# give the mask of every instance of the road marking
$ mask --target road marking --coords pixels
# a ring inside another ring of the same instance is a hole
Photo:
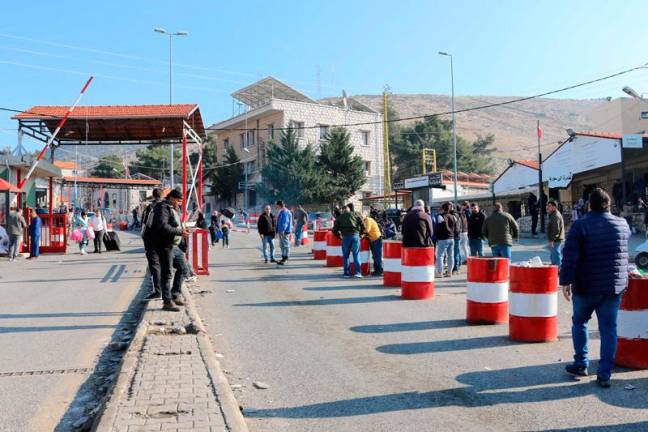
[[[115,265],[112,265],[106,274],[101,280],[100,282],[103,283],[105,283],[109,281],[117,267],[117,265],[113,264]]]
[[[122,264],[121,263],[117,272],[113,277],[111,281],[113,283],[114,283],[118,282],[121,277],[126,271],[126,265]]]
[[[0,377],[28,376],[45,375],[51,375],[74,374],[88,374],[93,372],[95,368],[91,367],[92,368],[84,368],[62,369],[41,370],[23,371],[0,372]]]

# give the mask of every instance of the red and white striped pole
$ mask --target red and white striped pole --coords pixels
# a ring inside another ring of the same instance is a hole
[[[56,137],[60,131],[66,123],[69,117],[76,107],[87,89],[92,81],[94,77],[92,75],[85,84],[77,98],[61,120],[59,122],[54,132],[51,136],[23,179],[22,179],[18,185],[18,189],[22,189],[25,184],[28,180],[35,169],[38,163],[44,156],[47,150],[53,142]]]
[[[648,369],[648,279],[630,279],[628,288],[623,295],[617,321],[618,345],[616,356],[616,364],[620,366],[635,369]]]

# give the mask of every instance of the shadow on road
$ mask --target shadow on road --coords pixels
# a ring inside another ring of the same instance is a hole
[[[233,306],[242,307],[276,307],[299,306],[318,306],[337,305],[350,304],[369,303],[380,302],[399,301],[401,297],[394,295],[389,295],[385,296],[379,296],[359,297],[343,298],[321,299],[313,300],[291,301],[281,301],[258,303],[236,304]]]
[[[641,422],[630,423],[599,426],[589,426],[559,429],[540,429],[525,432],[615,432],[638,431],[644,431],[648,430],[648,421]]]
[[[444,340],[384,345],[376,348],[380,353],[393,354],[405,355],[469,350],[483,348],[489,348],[515,345],[517,342],[510,341],[507,336],[489,336],[464,339]]]
[[[91,330],[110,328],[115,328],[117,325],[72,325],[68,326],[44,326],[22,327],[0,327],[0,334],[15,333],[44,332],[59,331]]]
[[[403,323],[367,325],[351,327],[349,330],[360,333],[384,333],[397,332],[414,331],[440,329],[445,329],[449,328],[462,327],[466,325],[465,320],[458,320],[449,320],[427,321]]]
[[[50,313],[19,314],[0,314],[0,319],[12,319],[29,318],[27,319],[36,318],[52,318],[79,317],[91,317],[98,316],[96,317],[107,316],[120,316],[126,313],[126,310],[121,312],[72,312]]]
[[[376,290],[385,288],[388,289],[396,289],[389,287],[384,287],[380,285],[352,284],[354,285],[334,286],[310,287],[302,288],[306,291],[333,291],[354,290],[358,290],[367,289]]]

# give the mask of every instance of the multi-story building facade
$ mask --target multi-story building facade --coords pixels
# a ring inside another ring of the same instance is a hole
[[[648,133],[648,101],[644,99],[622,97],[605,102],[599,105],[592,110],[592,130],[599,131],[604,131],[617,134],[643,134]]]
[[[267,162],[267,150],[269,142],[278,142],[283,129],[290,127],[295,130],[301,145],[312,145],[316,151],[332,126],[345,126],[350,134],[354,152],[363,159],[368,180],[354,198],[355,202],[372,195],[381,194],[383,190],[384,160],[382,115],[350,98],[337,104],[316,101],[270,76],[231,94],[233,98],[244,108],[243,112],[228,119],[214,124],[208,128],[216,137],[217,153],[219,162],[223,160],[229,148],[233,148],[243,163],[244,170],[247,174],[247,206],[251,209],[257,209],[264,204],[262,197],[257,197],[253,186],[264,181],[260,172]],[[236,204],[239,208],[244,206],[244,192],[246,185],[243,181],[237,192]]]

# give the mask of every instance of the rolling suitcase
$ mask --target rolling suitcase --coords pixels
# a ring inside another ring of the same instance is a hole
[[[120,241],[117,233],[113,231],[109,232],[106,232],[103,238],[104,245],[107,251],[120,251]]]

